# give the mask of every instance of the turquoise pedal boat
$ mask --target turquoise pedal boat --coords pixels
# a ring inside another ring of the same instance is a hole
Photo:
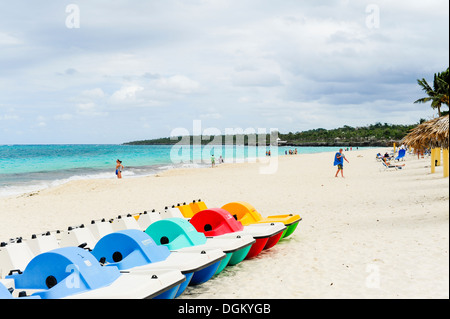
[[[193,225],[183,218],[168,218],[156,222],[152,224],[146,229],[146,233],[150,235],[156,243],[167,246],[172,251],[182,252],[201,251],[220,250],[226,255],[215,272],[215,275],[219,274],[227,265],[234,265],[240,262],[247,256],[248,252],[255,241],[252,236],[232,236],[225,238],[206,237],[203,233],[197,231]]]

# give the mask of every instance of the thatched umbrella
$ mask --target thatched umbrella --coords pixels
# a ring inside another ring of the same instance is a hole
[[[417,149],[441,147],[445,149],[449,149],[449,114],[423,123],[419,125],[410,132],[406,137],[402,139],[402,143]]]
[[[434,173],[435,162],[440,161],[440,148],[443,148],[444,169],[443,172],[445,177],[449,177],[449,114],[423,123],[414,128],[402,141],[404,143],[416,149],[432,148],[431,162],[431,172]],[[435,155],[434,149],[437,149],[438,155]]]

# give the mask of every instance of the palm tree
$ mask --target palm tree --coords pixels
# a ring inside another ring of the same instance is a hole
[[[433,89],[424,78],[416,80],[422,89],[428,96],[417,100],[413,103],[426,103],[431,101],[431,107],[434,109],[438,108],[438,113],[439,117],[444,113],[448,113],[448,111],[444,112],[441,112],[441,108],[442,104],[449,105],[449,99],[448,95],[449,91],[449,68],[441,73],[434,74]]]
[[[438,81],[439,91],[441,95],[440,98],[441,102],[449,107],[449,68],[446,68],[448,69],[438,75],[437,81]],[[445,115],[449,113],[449,111],[445,111],[441,112],[441,115]]]

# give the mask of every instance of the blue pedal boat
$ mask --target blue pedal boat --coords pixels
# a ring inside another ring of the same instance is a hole
[[[175,293],[174,297],[181,295],[189,284],[199,284],[209,280],[212,276],[205,276],[205,269],[209,269],[213,265],[220,262],[220,260],[226,256],[216,255],[212,260],[202,252],[192,252],[184,254],[172,252],[166,247],[157,245],[149,235],[139,230],[133,229],[127,229],[107,235],[100,239],[91,253],[104,265],[117,267],[121,271],[129,272],[134,274],[139,273],[144,273],[158,269],[177,269],[186,277],[186,281],[180,285],[179,289]]]
[[[10,291],[0,282],[0,299],[13,299],[13,297]]]
[[[178,287],[186,278],[177,270],[142,274],[121,273],[117,267],[102,267],[95,257],[89,251],[76,247],[64,247],[40,254],[33,258],[22,272],[13,273],[5,278],[14,280],[14,288],[25,292],[29,295],[43,299],[144,299],[158,297],[164,295],[167,291]]]
[[[38,296],[27,296],[26,293],[19,292],[19,296],[15,297],[13,295],[14,288],[10,287],[8,290],[7,286],[9,286],[9,285],[2,283],[0,279],[0,300],[8,299],[40,299],[40,297]]]

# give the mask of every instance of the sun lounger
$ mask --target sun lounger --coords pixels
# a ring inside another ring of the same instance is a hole
[[[380,170],[384,168],[385,171],[390,170],[396,170],[403,169],[404,165],[400,166],[401,165],[393,165],[389,163],[385,160],[383,160],[382,163],[383,167],[381,168],[380,169]]]
[[[406,151],[405,149],[401,149],[401,151],[400,149],[398,155],[395,159],[395,160],[400,161],[400,160],[404,160],[405,154],[406,156]]]

